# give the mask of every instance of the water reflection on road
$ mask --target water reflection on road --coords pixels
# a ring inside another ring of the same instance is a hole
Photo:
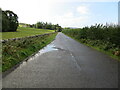
[[[45,53],[52,51],[58,50],[54,44],[52,43],[48,45],[42,49],[37,53],[33,56],[31,57],[27,60],[23,62],[20,66],[20,68],[25,65],[26,65],[28,61],[36,60],[35,59],[35,58]]]
[[[40,55],[47,52],[50,52],[50,51],[59,50],[57,49],[54,44],[50,44],[48,45],[39,51],[39,53],[38,53]],[[40,54],[39,53],[40,53]],[[37,55],[37,54],[36,55]]]

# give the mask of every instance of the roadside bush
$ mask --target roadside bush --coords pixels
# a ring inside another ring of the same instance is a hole
[[[97,47],[105,51],[106,51],[110,52],[109,51],[115,55],[117,55],[119,56],[120,48],[120,27],[117,25],[107,25],[97,24],[95,25],[93,27],[93,25],[90,27],[86,27],[79,29],[70,29],[68,28],[63,30],[62,32],[69,36],[73,37],[73,38],[78,40],[83,43],[87,44],[91,46]],[[114,48],[118,48],[117,50]],[[116,54],[115,53],[116,51]]]

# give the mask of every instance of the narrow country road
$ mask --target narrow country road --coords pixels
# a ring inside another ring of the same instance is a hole
[[[58,33],[55,40],[49,45],[43,49],[37,54],[26,62],[24,62],[17,68],[12,72],[5,77],[3,79],[3,88],[117,88],[118,86],[118,63],[117,61],[112,59],[108,56],[91,48],[84,45],[70,38],[62,33]]]

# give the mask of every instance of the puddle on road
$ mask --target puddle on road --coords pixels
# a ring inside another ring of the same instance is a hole
[[[37,53],[33,56],[31,57],[27,60],[23,62],[22,63],[20,66],[20,68],[25,65],[26,65],[28,61],[32,61],[33,60],[37,57],[45,53],[52,51],[58,50],[58,47],[57,49],[55,45],[51,43],[51,44],[48,45],[42,49]]]
[[[40,55],[44,53],[50,52],[51,51],[58,50],[55,46],[54,44],[50,44],[48,45],[39,51]]]
[[[36,57],[48,52],[58,50],[55,46],[54,44],[50,44],[48,45],[42,49],[37,53],[28,60],[30,60],[35,59],[33,58],[37,58]]]

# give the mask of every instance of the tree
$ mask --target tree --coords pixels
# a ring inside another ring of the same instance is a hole
[[[2,11],[0,7],[0,33],[2,30]]]
[[[60,26],[58,26],[57,29],[58,32],[61,32],[62,31],[62,27]]]
[[[2,31],[4,32],[9,31],[7,32],[16,31],[17,30],[18,24],[18,18],[17,13],[16,15],[13,11],[7,10],[6,11],[2,11]]]
[[[47,23],[46,21],[46,29],[52,29],[52,24],[51,23]]]
[[[42,22],[37,22],[36,27],[37,28],[42,28],[43,26]]]
[[[55,31],[58,30],[56,31],[60,32],[62,31],[62,27],[60,26],[59,25],[59,24],[57,24],[55,25],[56,29]]]
[[[8,17],[9,23],[9,31],[16,31],[18,26],[18,16],[13,12],[9,10],[5,11]]]
[[[9,20],[7,15],[5,11],[2,11],[2,30],[3,32],[7,32],[9,29],[10,24],[9,26]]]
[[[55,25],[52,25],[51,29],[54,30],[56,29]]]

